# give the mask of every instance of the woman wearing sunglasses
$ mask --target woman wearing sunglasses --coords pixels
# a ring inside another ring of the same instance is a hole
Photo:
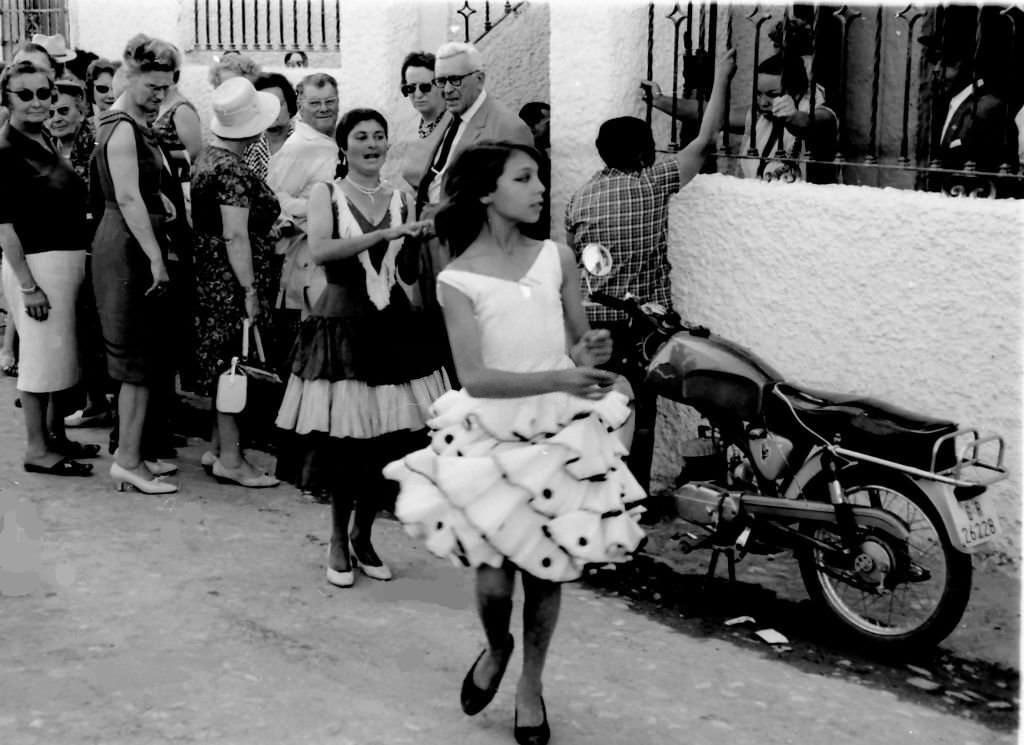
[[[114,77],[121,63],[101,58],[93,61],[88,67],[86,74],[86,98],[92,109],[94,127],[99,114],[108,110],[116,100],[117,96],[114,90]]]
[[[447,125],[448,116],[441,90],[433,85],[435,62],[435,54],[417,51],[406,56],[401,69],[401,92],[420,115],[417,140],[408,144],[403,160],[401,174],[415,192],[422,174],[426,172],[430,158],[437,146],[440,137]]]
[[[58,153],[45,127],[56,91],[51,73],[26,60],[6,68],[0,78],[0,96],[10,111],[10,120],[0,133],[0,249],[3,253],[2,284],[20,340],[18,386],[26,426],[27,444],[23,464],[26,472],[63,476],[89,476],[93,467],[76,459],[96,457],[100,447],[68,441],[61,417],[56,415],[58,395],[75,385],[80,375],[75,324],[75,303],[85,273],[86,191],[84,183]]]

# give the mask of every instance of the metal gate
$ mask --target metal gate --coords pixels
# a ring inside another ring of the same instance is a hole
[[[68,9],[66,0],[0,0],[0,55],[5,60],[10,60],[18,46],[25,41],[30,41],[34,34],[43,34],[47,35],[62,34],[70,45]]]

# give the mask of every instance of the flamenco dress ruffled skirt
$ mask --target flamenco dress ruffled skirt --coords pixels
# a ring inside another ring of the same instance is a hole
[[[424,540],[429,551],[458,565],[500,567],[506,560],[538,578],[559,582],[577,580],[587,565],[628,561],[645,535],[637,523],[645,494],[622,460],[627,451],[617,434],[631,414],[627,397],[615,391],[596,401],[556,392],[520,399],[477,399],[460,390],[447,393],[434,403],[429,421],[431,444],[385,466],[384,476],[401,484],[395,514],[411,536]]]

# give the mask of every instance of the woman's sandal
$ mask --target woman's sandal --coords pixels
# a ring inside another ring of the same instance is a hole
[[[100,455],[101,446],[97,444],[87,443],[82,443],[68,439],[63,441],[51,441],[48,446],[52,451],[69,458],[79,459],[96,458]]]
[[[80,463],[68,457],[65,457],[50,466],[42,466],[30,463],[23,463],[24,472],[58,476],[67,476],[80,477],[91,476],[93,471],[93,464],[88,464]]]
[[[358,567],[364,574],[370,578],[381,581],[390,581],[393,577],[391,570],[382,560],[380,564],[374,565],[368,564],[358,557],[354,544],[350,542],[350,560],[353,568]]]
[[[482,651],[469,670],[463,681],[460,698],[462,709],[469,716],[475,715],[484,709],[493,699],[498,689],[514,649],[514,639],[510,633],[507,638],[507,655],[487,688],[478,688],[473,679],[475,668],[487,652],[487,647]]]

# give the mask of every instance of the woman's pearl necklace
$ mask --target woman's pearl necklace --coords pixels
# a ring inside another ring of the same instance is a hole
[[[359,192],[370,198],[371,202],[375,201],[375,195],[380,192],[383,187],[383,183],[379,182],[376,187],[370,188],[364,187],[354,182],[350,177],[346,175],[345,180]]]

